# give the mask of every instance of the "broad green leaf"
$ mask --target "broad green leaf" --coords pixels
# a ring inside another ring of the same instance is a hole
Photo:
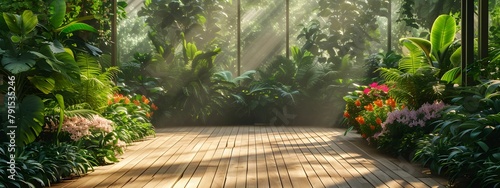
[[[8,27],[11,32],[17,34],[17,35],[21,35],[22,34],[20,26],[19,27],[18,23],[22,22],[21,18],[19,15],[8,13],[3,13],[3,17]]]
[[[22,101],[19,106],[18,113],[16,113],[17,134],[18,134],[16,138],[17,140],[16,144],[21,147],[34,141],[42,130],[44,119],[44,105],[42,100],[38,96],[30,95],[25,97]]]
[[[16,74],[30,70],[36,63],[36,56],[29,52],[24,52],[17,57],[10,56],[12,55],[8,53],[6,55],[5,53],[1,61],[2,64],[5,69],[13,74]]]
[[[56,94],[56,101],[58,102],[60,109],[60,114],[59,114],[60,116],[58,128],[57,134],[58,136],[61,131],[62,125],[62,124],[64,120],[64,114],[65,108],[64,99],[62,95],[58,94]],[[56,138],[59,139],[59,136]]]
[[[17,35],[13,35],[12,37],[11,35],[11,41],[15,43],[17,43],[21,42],[22,38],[21,37]]]
[[[26,10],[22,13],[22,21],[21,30],[23,35],[25,35],[33,31],[38,23],[38,19],[36,15],[34,15],[32,11]]]
[[[454,67],[458,67],[461,66],[462,49],[460,46],[454,53],[450,56],[450,60],[452,64]]]
[[[27,77],[34,86],[45,94],[49,94],[50,93],[54,90],[55,86],[55,81],[53,78],[40,76],[35,76],[31,77]]]
[[[49,6],[49,21],[53,28],[58,28],[62,25],[66,11],[66,4],[65,0],[52,0],[52,1]]]
[[[448,70],[446,73],[445,72],[441,78],[441,80],[446,82],[449,83],[461,84],[461,74],[462,72],[461,67],[455,67],[455,68]]]
[[[421,38],[411,37],[409,37],[405,39],[407,39],[411,41],[419,47],[424,52],[426,56],[430,57],[431,49],[432,47],[431,42],[425,39]]]
[[[61,32],[59,33],[64,33],[66,34],[71,33],[77,31],[82,31],[97,32],[97,30],[93,27],[89,25],[84,23],[73,22],[67,25],[60,28],[56,30]]]
[[[479,141],[475,143],[477,144],[481,147],[484,152],[487,152],[489,149],[488,145],[485,143],[481,141]]]
[[[423,51],[422,51],[420,47],[410,40],[404,38],[399,41],[407,48],[408,52],[407,55],[401,59],[399,64],[399,68],[407,73],[414,74],[416,73],[418,69],[422,67],[429,66],[429,62],[427,62],[426,58]]]
[[[435,21],[431,29],[430,42],[431,40],[432,46],[432,53],[435,57],[439,57],[440,55],[444,53],[444,51],[453,41],[455,37],[456,31],[456,25],[455,21],[453,17],[449,15],[440,15]]]

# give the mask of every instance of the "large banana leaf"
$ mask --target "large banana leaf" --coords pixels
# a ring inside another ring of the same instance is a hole
[[[430,66],[425,54],[420,47],[413,42],[413,41],[406,38],[402,38],[400,41],[401,44],[405,46],[408,50],[408,54],[400,60],[399,64],[399,68],[405,72],[408,73],[412,74],[416,73],[419,68],[426,66]]]
[[[58,28],[63,24],[64,18],[66,11],[66,4],[65,0],[54,0],[50,3],[49,8],[49,16],[50,24],[51,24],[53,28]]]
[[[432,27],[431,32],[432,54],[436,57],[440,57],[446,50],[454,40],[456,32],[456,25],[455,21],[453,17],[449,15],[440,15],[435,21]]]
[[[34,141],[42,130],[44,121],[44,105],[42,100],[37,96],[33,95],[29,95],[23,99],[19,106],[18,113],[16,113],[17,133],[17,138],[16,136],[18,146],[21,147]]]
[[[60,31],[58,32],[63,33],[67,34],[70,33],[77,31],[84,31],[97,32],[97,30],[93,27],[89,25],[84,23],[72,22],[73,23],[69,23],[69,24],[57,29],[56,31]]]

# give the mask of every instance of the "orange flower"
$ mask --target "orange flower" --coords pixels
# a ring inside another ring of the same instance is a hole
[[[151,116],[151,115],[148,111],[146,114],[147,119],[148,118],[152,117]]]
[[[127,97],[126,97],[124,102],[125,104],[129,104],[130,103],[130,99]]]
[[[364,118],[361,116],[359,116],[354,119],[361,125],[363,125],[365,122]]]
[[[361,138],[367,138],[367,136],[364,132],[361,136],[363,137]]]
[[[376,99],[378,100],[374,101],[374,104],[379,107],[381,108],[383,105],[383,101],[380,99]]]
[[[373,111],[374,109],[373,110],[373,105],[371,104],[367,104],[369,105],[364,106],[365,110],[369,111]]]
[[[114,100],[115,104],[116,103],[120,102],[121,98],[117,97],[115,97]]]
[[[149,102],[149,98],[148,100],[144,95],[142,98],[143,103],[145,104],[149,104],[150,100]]]
[[[133,100],[133,102],[136,106],[140,106],[140,102],[137,100]]]
[[[350,118],[350,115],[346,110],[343,115],[345,118]]]
[[[397,107],[396,106],[396,103],[394,99],[392,98],[390,98],[386,100],[386,104],[392,107],[393,108]]]
[[[156,111],[157,109],[158,111],[158,107],[153,103],[152,102],[151,108]]]
[[[378,117],[376,118],[376,122],[379,126],[380,125],[382,124],[382,120]]]
[[[109,105],[113,104],[112,100],[108,99],[107,104]]]
[[[355,101],[355,105],[359,107],[360,105],[361,107],[361,103],[359,99]]]
[[[373,132],[375,130],[375,126],[374,125],[370,125],[370,128]]]

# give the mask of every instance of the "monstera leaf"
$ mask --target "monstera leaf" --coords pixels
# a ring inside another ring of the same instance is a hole
[[[36,61],[37,55],[36,55],[32,52],[22,52],[21,54],[16,56],[11,54],[12,53],[6,53],[4,54],[2,60],[1,58],[1,63],[5,69],[13,74],[16,74],[30,70],[36,63]]]
[[[42,130],[44,122],[44,105],[42,100],[38,96],[32,95],[28,95],[30,96],[25,97],[19,105],[16,115],[16,120],[15,124],[18,126],[16,131],[17,137],[16,136],[17,141],[16,143],[21,147],[34,141]]]

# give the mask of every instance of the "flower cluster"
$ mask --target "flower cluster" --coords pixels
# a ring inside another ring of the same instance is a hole
[[[359,114],[355,119],[359,126],[359,130],[363,138],[367,139],[370,142],[373,136],[382,130],[382,124],[387,117],[387,114],[393,111],[398,109],[396,105],[397,105],[394,99],[390,98],[386,100],[378,99],[369,104],[363,106],[364,110],[359,113]]]
[[[69,117],[64,118],[62,125],[61,130],[70,134],[70,138],[75,141],[79,140],[83,137],[91,135],[93,131],[102,131],[108,133],[112,132],[113,128],[112,126],[113,122],[102,117],[98,115],[94,115],[88,119],[84,117],[79,116]]]
[[[399,110],[394,111],[388,114],[386,121],[382,124],[382,128],[383,128],[382,132],[377,134],[376,138],[382,134],[388,131],[390,126],[399,126],[418,127],[422,127],[426,126],[427,122],[440,117],[440,112],[446,105],[442,102],[435,102],[432,104],[426,103],[416,110],[410,110],[406,108]]]
[[[143,95],[135,95],[131,97],[127,96],[123,96],[122,94],[114,94],[108,101],[108,105],[111,105],[110,106],[115,104],[128,106],[128,108],[135,109],[132,111],[138,111],[143,110],[146,112],[144,113],[147,118],[151,118],[156,110],[158,110],[158,107],[153,103],[152,103],[150,99]]]
[[[390,87],[385,84],[379,84],[375,82],[367,86],[361,86],[360,89],[343,98],[347,101],[346,108],[344,115],[347,125],[353,127],[361,133],[362,137],[367,138],[371,137],[372,135],[381,130],[381,123],[385,120],[387,113],[396,109],[397,105],[396,101],[392,98],[388,96],[388,94]]]

